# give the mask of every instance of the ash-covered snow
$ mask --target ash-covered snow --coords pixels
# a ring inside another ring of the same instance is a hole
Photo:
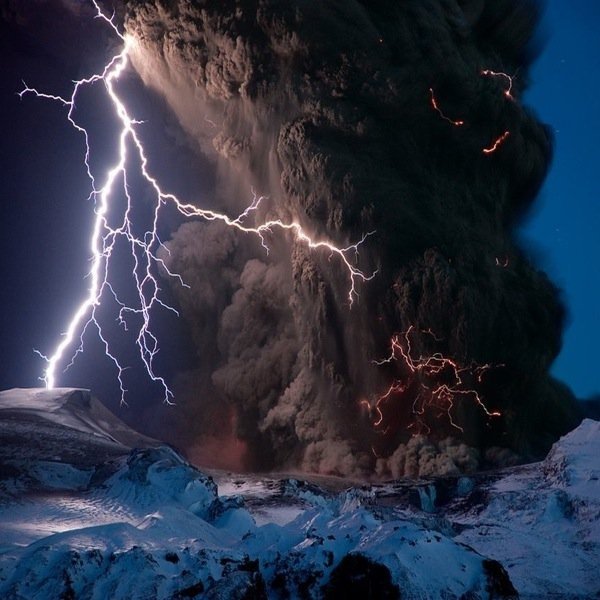
[[[592,598],[600,596],[600,423],[587,420],[555,445],[545,461],[500,472],[428,481],[356,485],[340,491],[340,481],[283,476],[236,475],[220,472],[204,475],[174,450],[135,433],[83,390],[16,390],[0,393],[0,598],[143,598],[397,598],[502,598]]]

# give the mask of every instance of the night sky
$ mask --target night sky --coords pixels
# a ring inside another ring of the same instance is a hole
[[[0,289],[0,389],[38,385],[37,377],[43,372],[44,363],[34,355],[33,348],[49,353],[86,287],[82,277],[87,268],[87,238],[91,225],[91,205],[86,199],[89,186],[82,168],[82,142],[65,122],[66,111],[58,105],[32,98],[18,99],[22,81],[53,93],[66,93],[69,81],[99,67],[111,42],[104,26],[70,15],[66,19],[40,7],[38,17],[22,26],[1,22],[2,72],[0,83],[0,118],[3,135],[0,141],[0,170],[2,177],[0,204],[0,270],[4,283]],[[595,364],[600,326],[597,304],[600,291],[597,262],[600,257],[600,222],[597,136],[600,131],[600,40],[597,35],[600,8],[587,0],[568,2],[550,0],[543,27],[548,42],[532,72],[532,85],[524,98],[555,131],[555,157],[536,211],[522,228],[522,239],[535,262],[562,288],[570,315],[562,352],[554,366],[555,375],[569,384],[580,398],[600,392],[600,371]],[[92,342],[84,359],[76,364],[63,384],[101,389],[100,396],[116,393],[111,364],[102,360],[102,350]],[[179,352],[185,343],[182,326],[170,321],[166,326],[165,354]],[[145,119],[158,113],[151,99],[139,105]],[[0,0],[3,12],[12,3]],[[99,164],[107,158],[100,153]]]
[[[584,0],[576,0],[568,3],[555,0],[549,2],[542,31],[548,36],[547,44],[532,70],[532,85],[525,97],[527,102],[536,108],[542,120],[553,126],[555,137],[555,153],[552,167],[538,202],[538,207],[524,229],[523,237],[534,242],[538,262],[563,291],[570,315],[570,322],[565,333],[563,350],[552,369],[555,375],[568,383],[579,397],[587,397],[600,391],[600,374],[596,362],[598,355],[597,341],[600,335],[600,313],[598,309],[600,286],[597,263],[600,258],[600,181],[597,173],[600,154],[597,137],[600,130],[600,40],[596,26],[600,21],[600,4]]]

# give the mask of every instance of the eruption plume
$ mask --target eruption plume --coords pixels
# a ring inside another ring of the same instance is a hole
[[[514,240],[514,228],[532,205],[548,169],[552,148],[551,133],[521,101],[533,53],[539,6],[530,0],[379,0],[372,2],[329,0],[128,0],[122,9],[129,59],[145,84],[163,97],[203,162],[209,160],[216,175],[210,211],[176,200],[180,214],[205,219],[183,223],[168,242],[154,245],[154,259],[170,284],[197,350],[197,369],[181,373],[173,385],[182,425],[171,436],[194,456],[203,456],[221,440],[247,469],[299,468],[312,471],[357,476],[413,476],[474,470],[493,457],[506,461],[543,452],[576,418],[572,393],[547,373],[560,348],[564,314],[557,289],[525,256]],[[252,227],[245,199],[253,189],[262,200],[251,205]],[[268,236],[268,255],[261,246],[276,224],[288,235]],[[159,200],[176,201],[156,187]],[[315,240],[328,251],[312,251]],[[126,115],[133,136],[136,122]]]
[[[547,372],[559,349],[564,315],[557,290],[544,274],[529,263],[513,239],[513,229],[534,200],[549,166],[552,144],[551,134],[520,101],[527,79],[538,12],[536,3],[512,0],[474,1],[282,2],[267,0],[188,3],[181,0],[129,1],[125,28],[140,43],[132,61],[146,84],[163,95],[184,129],[216,163],[220,201],[235,206],[235,190],[253,187],[270,197],[269,211],[281,219],[292,219],[314,234],[334,240],[359,239],[364,232],[376,231],[361,247],[361,263],[366,272],[379,272],[361,291],[360,300],[348,311],[346,276],[329,257],[312,253],[291,237],[274,248],[269,257],[252,255],[247,245],[230,246],[227,253],[205,240],[218,238],[207,224],[184,225],[173,237],[165,261],[171,271],[191,270],[203,276],[190,281],[191,291],[176,288],[185,318],[190,322],[200,357],[215,345],[219,352],[197,370],[213,395],[235,412],[235,435],[247,444],[247,467],[266,469],[294,464],[313,471],[348,474],[411,472],[475,468],[484,450],[502,445],[522,454],[535,454],[573,423],[572,395]],[[411,441],[416,416],[426,425],[427,443]],[[416,459],[405,470],[396,458],[415,445]],[[199,401],[186,409],[202,421],[204,407]],[[379,361],[392,344],[394,360]],[[229,272],[227,287],[218,281],[222,272]],[[190,395],[181,377],[182,394]]]

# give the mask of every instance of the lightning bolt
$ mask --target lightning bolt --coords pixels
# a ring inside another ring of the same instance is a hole
[[[500,146],[510,135],[510,131],[506,129],[506,131],[502,133],[499,137],[494,140],[489,147],[482,148],[482,152],[485,154],[491,154],[495,152]]]
[[[463,126],[466,123],[462,120],[454,120],[446,116],[440,108],[436,99],[433,88],[429,88],[430,93],[431,97],[431,105],[434,110],[439,114],[442,119],[453,125],[457,127]]]
[[[394,381],[383,394],[379,396],[372,407],[377,416],[373,421],[373,427],[382,427],[384,423],[383,405],[390,401],[393,396],[400,395],[410,389],[413,397],[412,404],[412,411],[415,416],[415,423],[410,424],[409,429],[418,424],[429,429],[424,421],[420,418],[428,409],[437,408],[445,412],[452,427],[462,432],[463,428],[454,421],[453,410],[457,397],[470,397],[489,418],[501,416],[500,412],[488,409],[477,389],[469,386],[467,380],[474,380],[480,384],[486,372],[494,367],[489,364],[464,366],[440,353],[435,353],[429,356],[415,356],[412,348],[411,335],[416,331],[412,324],[407,331],[393,336],[391,340],[391,350],[388,357],[378,361],[372,361],[377,365],[399,363],[407,372],[407,378]],[[420,330],[421,334],[429,335],[436,341],[442,341],[429,330]],[[440,379],[445,382],[439,384]],[[498,367],[503,365],[493,365]]]
[[[142,362],[151,380],[162,387],[165,402],[172,403],[173,394],[165,379],[155,371],[154,360],[159,351],[159,343],[150,326],[153,309],[162,308],[177,314],[176,310],[161,300],[159,283],[155,274],[158,267],[187,287],[179,275],[170,271],[158,254],[159,248],[168,249],[159,239],[158,228],[161,211],[167,205],[173,206],[183,217],[219,221],[244,233],[257,235],[268,253],[266,236],[276,229],[291,233],[295,239],[313,250],[324,250],[341,261],[350,282],[348,296],[350,307],[357,295],[357,282],[371,280],[378,271],[366,274],[355,266],[359,247],[372,232],[367,233],[356,243],[341,248],[326,240],[315,240],[296,222],[270,220],[255,226],[245,224],[266,197],[254,195],[252,203],[236,218],[180,201],[175,195],[162,190],[156,178],[150,173],[147,156],[136,128],[141,123],[132,117],[114,85],[129,64],[129,54],[135,42],[134,38],[120,32],[113,19],[103,13],[96,0],[92,0],[98,18],[103,20],[123,42],[122,49],[110,60],[101,73],[76,81],[69,98],[41,92],[24,84],[20,97],[30,94],[59,103],[68,109],[67,120],[83,136],[85,143],[84,164],[92,186],[90,196],[95,202],[95,219],[90,239],[91,267],[89,272],[90,284],[86,297],[76,309],[60,342],[49,357],[37,352],[47,363],[43,378],[47,388],[55,388],[58,368],[64,363],[69,348],[78,344],[65,370],[69,368],[79,353],[83,352],[84,336],[88,328],[95,328],[107,355],[116,368],[123,404],[127,391],[123,375],[125,368],[111,348],[103,329],[99,313],[105,295],[114,300],[119,308],[116,321],[126,330],[133,317],[139,319],[135,342]],[[98,187],[90,165],[90,147],[88,131],[76,121],[75,113],[77,96],[83,87],[102,82],[114,109],[120,126],[118,157]],[[132,215],[134,200],[128,187],[130,151],[137,159],[143,179],[150,186],[154,200],[151,225],[143,234],[136,233]],[[117,242],[127,242],[133,261],[132,277],[136,292],[136,302],[133,306],[123,301],[111,283],[110,264]],[[119,222],[115,225],[114,205],[117,187],[122,191],[126,206]]]

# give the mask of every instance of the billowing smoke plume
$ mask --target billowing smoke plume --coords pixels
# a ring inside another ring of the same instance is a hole
[[[185,223],[174,235],[164,259],[192,288],[174,288],[198,351],[198,370],[181,375],[176,387],[185,417],[182,432],[190,451],[206,459],[208,440],[222,440],[220,454],[235,440],[246,469],[297,467],[318,472],[394,476],[470,471],[485,458],[507,460],[540,452],[574,419],[570,392],[548,376],[548,368],[559,351],[564,314],[555,286],[528,262],[511,237],[516,223],[527,212],[547,172],[552,146],[551,134],[519,100],[527,81],[537,14],[532,2],[512,0],[285,0],[129,0],[125,28],[137,41],[133,60],[144,82],[162,94],[201,154],[213,160],[217,183],[208,200],[235,215],[251,201],[252,191],[268,197],[254,217],[298,221],[312,236],[345,246],[374,231],[359,249],[356,266],[377,277],[358,287],[359,298],[349,307],[349,275],[336,258],[274,230],[267,254],[257,240],[213,223]],[[199,192],[193,201],[207,202]]]

